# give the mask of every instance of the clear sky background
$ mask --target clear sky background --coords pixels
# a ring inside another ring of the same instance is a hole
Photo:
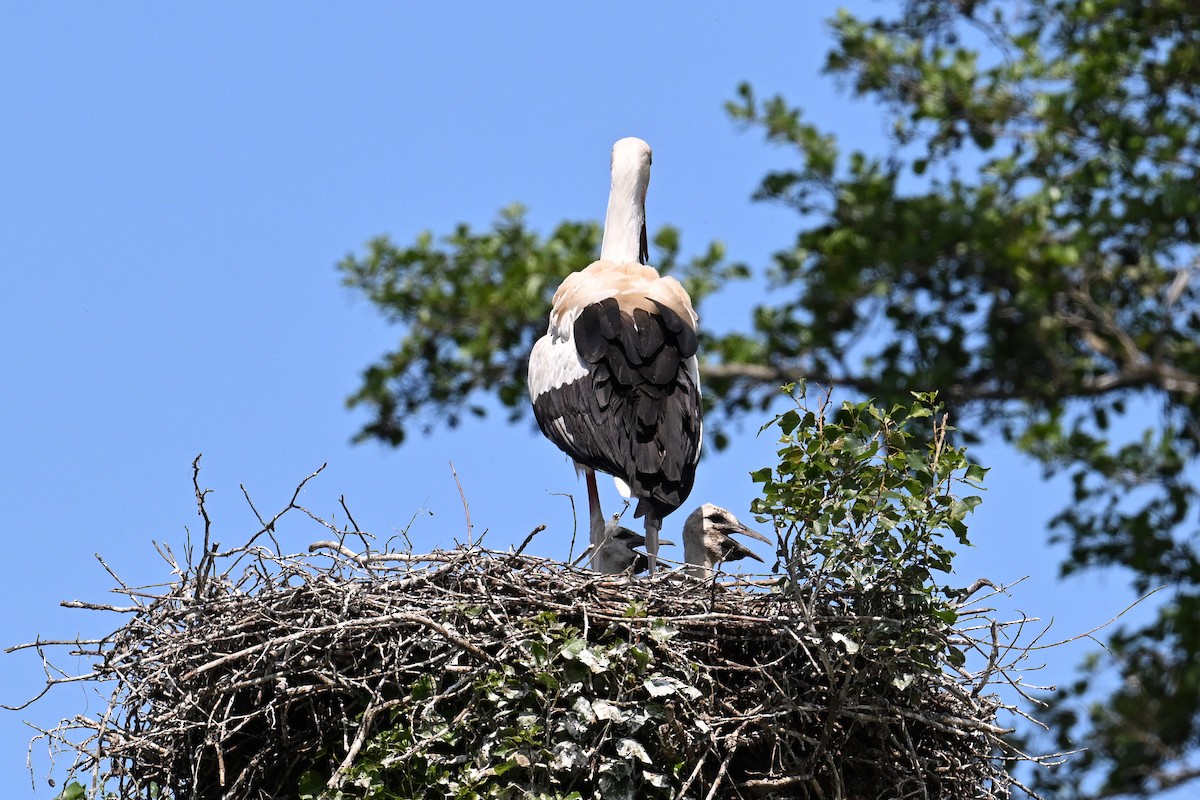
[[[253,3],[249,4],[7,4],[0,9],[0,292],[0,524],[4,532],[0,644],[107,633],[120,618],[58,607],[61,600],[107,601],[112,583],[95,553],[129,583],[156,583],[170,576],[151,541],[182,547],[188,530],[199,535],[189,465],[200,452],[216,541],[233,546],[258,529],[239,483],[265,515],[285,506],[299,480],[328,462],[299,500],[316,513],[342,521],[341,494],[361,526],[385,539],[417,516],[409,534],[418,551],[450,546],[467,534],[450,461],[458,472],[476,529],[494,549],[518,543],[539,523],[548,526],[529,549],[564,557],[572,528],[570,505],[556,491],[585,498],[568,461],[528,423],[508,427],[497,417],[410,441],[400,450],[349,443],[366,415],[344,409],[361,370],[399,339],[366,301],[340,285],[336,262],[379,233],[406,244],[424,229],[446,234],[460,221],[485,229],[504,205],[520,200],[543,233],[562,219],[601,219],[607,201],[609,148],[620,136],[639,135],[655,148],[648,218],[680,227],[686,256],[721,238],[733,258],[761,268],[799,229],[792,212],[749,202],[758,179],[794,157],[730,122],[721,107],[744,79],[764,95],[782,91],[850,147],[887,148],[881,117],[818,73],[831,38],[822,22],[842,3],[522,5]],[[1062,550],[1046,545],[1045,523],[1065,502],[1067,488],[1000,444],[975,451],[993,470],[971,530],[977,546],[958,561],[962,580],[1029,578],[1002,607],[1057,620],[1055,633],[1067,637],[1112,617],[1133,597],[1120,573],[1056,580]],[[755,437],[761,420],[746,420],[730,450],[704,460],[689,506],[711,500],[745,516],[754,491],[748,472],[774,463],[772,436]],[[62,687],[24,712],[0,712],[0,794],[29,796],[25,720],[47,727],[66,715],[99,713],[100,702],[77,687]],[[40,687],[41,663],[29,652],[0,656],[0,703],[21,703]],[[722,329],[747,324],[752,291],[707,301],[702,324]],[[1053,654],[1038,681],[1064,683],[1089,644]],[[312,523],[282,529],[283,547],[298,552],[326,533]],[[53,797],[44,747],[34,747],[37,797]],[[666,521],[664,535],[677,540],[683,513]],[[70,671],[89,667],[60,653],[58,666]]]

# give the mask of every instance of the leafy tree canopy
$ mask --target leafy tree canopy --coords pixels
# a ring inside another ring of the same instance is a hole
[[[1200,556],[1196,553],[1200,394],[1200,9],[1194,0],[906,0],[870,19],[839,13],[825,70],[880,113],[892,140],[883,152],[846,152],[786,97],[761,98],[746,84],[727,108],[737,123],[762,131],[795,164],[765,176],[756,197],[797,210],[796,242],[759,270],[727,262],[718,244],[686,263],[680,260],[679,232],[667,227],[656,234],[653,261],[683,278],[697,305],[731,281],[754,275],[771,287],[742,331],[705,339],[703,373],[717,447],[726,421],[773,401],[781,384],[802,377],[899,403],[913,390],[936,391],[952,407],[1073,481],[1073,498],[1051,524],[1051,536],[1071,547],[1063,572],[1124,566],[1139,590],[1166,584],[1170,597],[1147,627],[1118,630],[1109,642],[1118,688],[1099,697],[1090,672],[1056,698],[1056,734],[1065,746],[1090,748],[1044,786],[1062,796],[1144,796],[1200,778]],[[405,331],[398,348],[368,369],[352,404],[366,404],[376,413],[361,435],[399,444],[411,419],[456,421],[482,394],[495,393],[515,419],[525,413],[524,365],[561,277],[591,261],[600,241],[596,223],[565,222],[544,239],[526,228],[518,211],[509,210],[489,232],[461,228],[439,242],[426,235],[407,248],[380,238],[341,265],[348,283],[361,289]]]

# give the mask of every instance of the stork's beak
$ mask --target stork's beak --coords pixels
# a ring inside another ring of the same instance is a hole
[[[748,557],[760,562],[761,563],[765,563],[763,558],[749,548],[741,547],[739,551],[741,553],[741,557]],[[733,558],[729,558],[725,560],[737,560]]]
[[[643,535],[631,532],[629,537],[630,547],[644,547],[645,543],[645,539]],[[660,547],[665,546],[673,546],[677,545],[674,541],[660,538],[659,543]]]
[[[767,544],[773,544],[772,540],[765,535],[740,523],[737,524],[739,529],[737,532]]]
[[[761,562],[765,563],[763,559],[753,551],[732,538],[734,534],[746,536],[769,545],[774,543],[763,534],[744,525],[738,521],[734,520],[718,526],[718,531],[726,536],[730,545],[731,552],[723,560],[730,561],[737,560],[748,557]]]

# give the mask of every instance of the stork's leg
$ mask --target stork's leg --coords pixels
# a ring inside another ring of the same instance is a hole
[[[589,503],[589,525],[590,545],[592,554],[591,561],[594,570],[596,567],[596,554],[603,542],[605,530],[605,524],[599,500],[597,483],[594,470],[586,468],[584,469]]]
[[[651,511],[645,515],[645,547],[647,554],[647,576],[653,576],[656,568],[657,555],[659,547],[659,532],[661,528],[661,520]]]

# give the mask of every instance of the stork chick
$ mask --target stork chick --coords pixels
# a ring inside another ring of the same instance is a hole
[[[645,544],[645,537],[628,528],[617,524],[618,515],[614,515],[605,525],[597,543],[589,548],[592,568],[598,572],[609,574],[617,574],[629,571],[633,574],[639,574],[648,568],[648,559],[646,554],[635,549]],[[659,544],[672,545],[672,541],[662,540]]]
[[[634,549],[645,545],[645,537],[621,525],[608,528],[603,534],[600,541],[594,548],[591,554],[592,569],[602,573],[616,574],[631,570],[635,574],[645,569],[646,556]]]
[[[766,536],[745,526],[730,511],[706,502],[690,514],[684,525],[683,532],[685,571],[694,577],[705,579],[711,578],[716,567],[721,563],[749,558],[762,562],[762,558],[732,537],[735,534],[745,535],[762,542],[772,544]]]

